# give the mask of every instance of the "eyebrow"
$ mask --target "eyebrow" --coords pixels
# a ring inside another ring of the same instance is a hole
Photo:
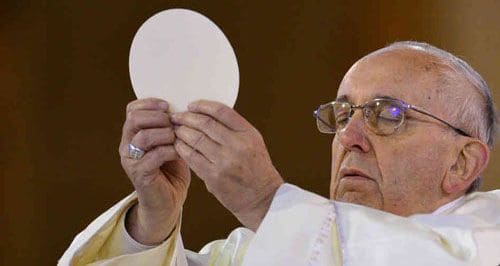
[[[398,101],[402,101],[403,100],[390,96],[386,95],[382,95],[379,94],[375,95],[372,99],[378,98],[381,99],[394,100]]]
[[[378,98],[380,99],[384,99],[400,101],[402,100],[391,96],[379,94],[376,94],[375,96],[370,99],[371,100]],[[351,98],[347,95],[339,95],[335,100],[335,101],[342,102],[351,102],[350,99]]]
[[[346,95],[340,95],[342,96],[338,96],[335,100],[335,101],[340,102],[350,102],[349,99],[350,98]]]

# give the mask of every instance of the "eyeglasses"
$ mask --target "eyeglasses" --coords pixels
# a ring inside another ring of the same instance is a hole
[[[405,121],[405,114],[407,110],[412,110],[428,116],[441,122],[448,126],[461,135],[470,137],[470,135],[460,129],[455,127],[449,123],[417,107],[407,104],[401,100],[389,98],[376,98],[362,105],[353,105],[344,101],[335,101],[321,105],[313,112],[316,119],[318,130],[323,133],[330,134],[334,134],[344,129],[354,113],[355,109],[362,109],[365,123],[370,130],[379,135],[389,135],[394,133]]]

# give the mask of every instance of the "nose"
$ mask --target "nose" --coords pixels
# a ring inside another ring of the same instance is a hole
[[[347,150],[352,151],[361,152],[365,153],[369,151],[370,145],[366,133],[367,129],[364,124],[364,120],[362,110],[358,109],[357,108],[349,121],[346,125],[341,131],[337,132],[336,136],[339,140],[340,144]]]

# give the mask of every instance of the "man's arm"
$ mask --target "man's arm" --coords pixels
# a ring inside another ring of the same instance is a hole
[[[101,215],[76,237],[57,264],[63,266],[71,265],[116,266],[139,265],[206,266],[210,265],[227,266],[241,265],[247,247],[253,237],[253,232],[245,228],[238,228],[229,235],[227,239],[214,241],[208,244],[198,253],[184,249],[180,233],[180,218],[171,235],[163,242],[156,246],[146,246],[133,239],[125,228],[125,218],[127,210],[137,202],[137,196],[133,193]]]
[[[183,204],[187,195],[187,190],[191,179],[190,171],[186,163],[180,160],[173,146],[175,136],[168,112],[168,103],[159,99],[150,98],[136,100],[128,104],[126,110],[126,118],[123,126],[122,135],[119,151],[122,166],[135,189],[135,203],[125,222],[127,229],[133,239],[143,245],[158,245],[169,241],[165,241],[175,228]],[[123,205],[118,204],[94,221],[83,233],[76,237],[74,243],[80,250],[69,257],[87,258],[82,261],[92,261],[97,259],[105,242],[115,230],[118,219],[125,211]],[[133,158],[129,152],[130,144],[146,152],[141,158]],[[71,246],[66,253],[72,253]]]
[[[164,249],[171,250],[173,245],[180,255],[183,250],[182,243],[170,239],[181,238],[174,232],[181,208],[186,196],[190,178],[190,171],[185,161],[179,158],[178,152],[183,152],[181,158],[190,159],[190,165],[206,183],[209,190],[249,228],[256,229],[266,213],[275,192],[283,181],[272,164],[260,134],[245,120],[230,108],[217,103],[209,102],[191,107],[191,111],[205,114],[192,118],[193,112],[183,117],[189,120],[185,125],[178,127],[174,135],[166,102],[158,99],[142,99],[131,102],[127,107],[127,113],[120,146],[121,163],[136,191],[137,201],[123,221],[123,229],[119,224],[117,216],[124,217],[125,210],[115,207],[99,218],[77,237],[61,261],[66,263],[68,258],[73,261],[89,263],[90,262],[110,259],[116,261],[124,257],[147,259],[144,254],[154,253]],[[226,136],[212,135],[210,137],[223,137],[225,141],[223,149],[216,150],[219,154],[218,162],[208,167],[197,162],[200,154],[193,147],[204,151],[201,138],[193,142],[193,132],[198,133],[200,122],[215,121],[214,118],[226,124],[217,123],[203,129],[213,129],[219,124],[219,129],[227,127]],[[156,247],[146,251],[130,254],[125,248],[115,248],[121,245],[126,233],[141,245]],[[143,150],[146,154],[141,158],[133,160],[128,153],[129,143]],[[173,259],[163,255],[170,253],[164,250],[158,253],[162,255],[158,263]],[[226,250],[218,250],[215,254],[232,253]],[[181,124],[183,119],[175,120]],[[183,140],[176,140],[181,135]],[[177,259],[186,257],[173,256]],[[211,114],[210,120],[205,119]]]

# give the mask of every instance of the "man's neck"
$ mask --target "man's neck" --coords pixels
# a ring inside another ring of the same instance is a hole
[[[439,207],[430,214],[435,215],[444,213],[453,208],[461,202],[464,198],[464,196],[461,196],[456,199],[449,202]]]

